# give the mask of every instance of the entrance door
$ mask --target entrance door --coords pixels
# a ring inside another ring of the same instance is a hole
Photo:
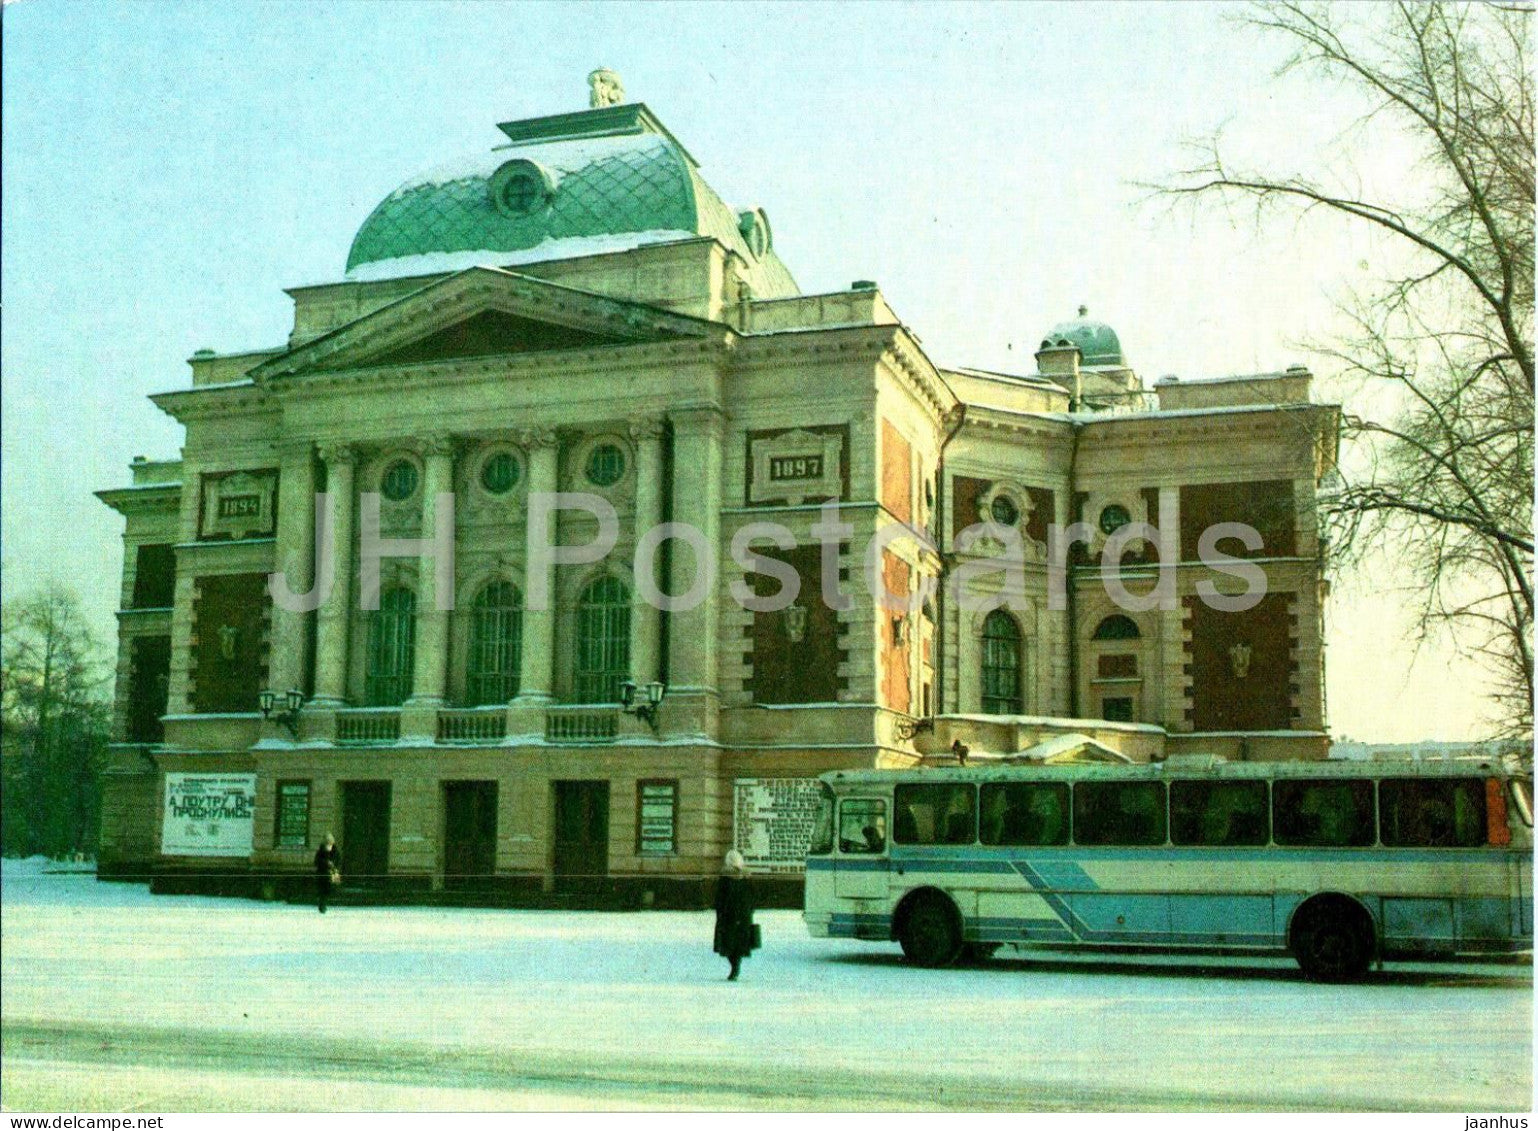
[[[602,890],[607,873],[609,810],[609,783],[605,781],[558,781],[554,783],[554,873],[557,890],[569,892],[596,892]]]
[[[391,783],[387,781],[348,781],[341,783],[342,797],[342,817],[339,846],[342,854],[342,872],[348,886],[381,886],[388,875],[390,822]]]
[[[456,781],[444,783],[444,887],[457,890],[485,890],[494,874],[497,818],[497,783],[493,781]]]

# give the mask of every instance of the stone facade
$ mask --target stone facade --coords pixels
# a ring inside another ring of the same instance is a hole
[[[763,211],[725,211],[679,144],[644,107],[609,106],[501,127],[516,143],[457,179],[407,183],[368,220],[342,282],[294,289],[294,331],[285,345],[253,354],[193,356],[191,386],[152,398],[187,429],[181,461],[134,464],[132,485],[100,493],[126,520],[115,753],[106,780],[102,874],[211,875],[266,891],[303,878],[323,833],[337,833],[354,883],[386,890],[468,889],[514,897],[697,904],[733,841],[795,894],[796,867],[783,849],[801,783],[829,769],[911,765],[956,741],[1006,752],[1077,730],[1138,760],[1191,749],[1249,758],[1321,757],[1325,751],[1317,484],[1336,458],[1337,408],[1310,403],[1306,371],[1144,389],[1108,328],[1082,318],[1048,332],[1033,375],[939,367],[871,285],[804,297],[776,257]],[[249,853],[211,856],[162,852],[167,775],[212,775],[250,784]],[[1196,560],[1202,530],[1220,520],[1252,525],[1263,544],[1222,549],[1265,572],[1268,596],[1246,612],[1214,612],[1201,593],[1242,591],[1240,578]],[[570,549],[598,538],[600,521],[585,509],[535,510],[528,500],[557,491],[595,494],[614,511],[618,539],[603,559],[564,564],[530,556],[530,536]],[[712,570],[699,599],[668,612],[639,597],[648,586],[682,595],[698,582],[697,547],[647,534],[664,521],[692,526]],[[1165,536],[1134,541],[1102,577],[1104,540],[1129,520],[1157,524]],[[622,681],[666,686],[652,721],[620,709]],[[274,571],[296,592],[331,585],[315,611],[289,612],[266,588]],[[688,200],[625,198],[626,175],[687,186]],[[1078,520],[1091,531],[1054,574],[1054,529]],[[743,541],[766,521],[789,530],[792,542],[751,541],[760,568],[744,569]],[[778,594],[784,576],[800,579],[791,607],[755,611],[742,598]],[[824,554],[819,527],[831,502],[848,528]],[[450,219],[412,234],[412,218],[434,207]],[[869,581],[908,601],[898,609],[872,599]],[[295,720],[280,718],[288,688],[305,701]],[[400,544],[372,563],[365,548],[381,537]],[[317,512],[336,559],[317,554]],[[269,718],[258,707],[264,690],[281,700]],[[450,228],[484,247],[443,244]],[[821,599],[829,575],[846,599]]]

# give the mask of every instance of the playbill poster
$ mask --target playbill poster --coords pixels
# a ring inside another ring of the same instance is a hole
[[[814,825],[820,793],[819,782],[814,778],[736,779],[734,791],[734,845],[743,855],[747,870],[762,874],[798,874],[804,871],[804,862]]]
[[[250,856],[253,845],[253,817],[256,800],[256,777],[250,774],[216,774],[166,773],[165,778],[161,851],[166,855],[240,857]]]

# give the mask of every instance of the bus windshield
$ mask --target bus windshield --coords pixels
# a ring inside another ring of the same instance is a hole
[[[808,855],[826,855],[832,852],[834,837],[834,817],[835,795],[831,787],[825,782],[821,782],[821,791],[808,850]]]

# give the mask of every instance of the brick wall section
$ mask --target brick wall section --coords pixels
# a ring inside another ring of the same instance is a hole
[[[753,674],[743,683],[755,702],[772,704],[834,702],[848,681],[837,673],[844,656],[837,613],[822,601],[820,578],[821,546],[809,545],[772,553],[755,549],[756,554],[786,562],[797,572],[802,585],[796,603],[807,610],[805,627],[800,641],[793,640],[788,629],[788,611],[755,612],[748,632],[751,648],[746,660]],[[779,591],[779,580],[755,572],[750,578],[756,596],[767,597]]]
[[[881,436],[882,454],[881,481],[881,502],[888,511],[904,523],[911,523],[913,515],[912,448],[904,436],[889,422],[883,419]]]
[[[201,577],[197,582],[192,647],[191,701],[196,712],[255,712],[258,708],[258,693],[266,683],[269,613],[266,574],[251,573]],[[233,656],[224,655],[222,628],[234,628]]]
[[[1050,489],[1032,487],[1027,489],[1031,507],[1031,511],[1025,527],[1025,535],[1038,542],[1047,543],[1050,525],[1056,522],[1055,495]]]
[[[1241,522],[1254,527],[1263,538],[1263,549],[1253,552],[1245,550],[1236,539],[1224,539],[1219,547],[1224,553],[1237,557],[1262,557],[1293,556],[1296,551],[1296,527],[1293,484],[1289,479],[1240,483],[1188,485],[1180,489],[1181,552],[1184,561],[1198,560],[1198,542],[1203,530],[1219,522]]]
[[[900,642],[897,635],[899,624],[905,624],[907,634],[917,630],[918,619],[877,605],[878,630],[882,653],[881,704],[894,710],[909,712],[911,708],[911,682],[910,651],[906,640]],[[888,551],[883,557],[883,579],[888,592],[899,598],[909,594],[910,565]]]
[[[953,537],[968,527],[981,521],[980,502],[982,496],[990,486],[990,481],[971,477],[956,476],[953,480],[952,533]]]
[[[1292,726],[1291,687],[1296,684],[1297,659],[1292,645],[1293,594],[1269,593],[1253,609],[1230,613],[1212,608],[1198,596],[1184,598],[1190,616],[1189,667],[1192,680],[1190,720],[1196,731],[1283,730]],[[1249,668],[1242,677],[1236,674],[1231,648],[1242,643],[1250,647]]]

